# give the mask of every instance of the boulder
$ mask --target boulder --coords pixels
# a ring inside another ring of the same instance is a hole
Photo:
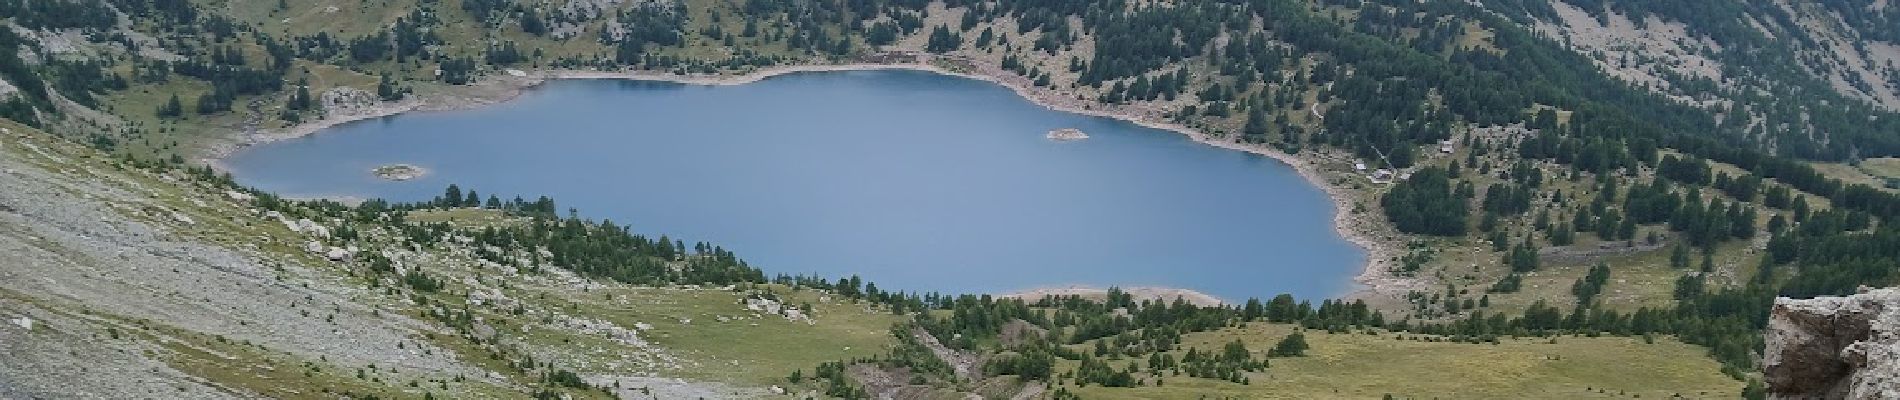
[[[354,253],[348,249],[343,248],[331,247],[324,253],[326,258],[332,261],[340,262],[349,260],[353,257]]]
[[[475,337],[485,340],[491,340],[495,338],[498,332],[494,327],[484,322],[478,321],[473,324],[473,328],[472,330]]]
[[[329,229],[309,219],[299,219],[294,223],[298,226],[292,230],[322,238],[326,238],[330,237]]]
[[[1771,312],[1764,352],[1764,376],[1770,393],[1779,398],[1802,398],[1891,399],[1900,398],[1900,287],[1863,291],[1852,296],[1805,299],[1778,298]]]
[[[30,317],[26,316],[20,316],[20,317],[8,320],[13,324],[25,330],[31,331],[35,325],[36,321]]]

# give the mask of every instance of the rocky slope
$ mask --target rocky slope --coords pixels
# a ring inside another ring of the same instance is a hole
[[[1540,33],[1563,42],[1576,51],[1593,57],[1605,72],[1686,101],[1759,101],[1752,92],[1782,90],[1769,86],[1799,84],[1798,79],[1811,79],[1843,96],[1898,110],[1900,107],[1900,43],[1892,42],[1888,19],[1896,13],[1883,1],[1839,1],[1822,4],[1782,1],[1735,1],[1703,8],[1698,11],[1620,1],[1548,1],[1552,12],[1530,23]],[[1766,60],[1744,58],[1740,53],[1785,54],[1791,65],[1774,65]],[[1682,87],[1709,84],[1721,88],[1694,100],[1696,90]]]
[[[158,173],[130,168],[85,149],[52,141],[10,124],[0,143],[0,254],[6,254],[6,268],[0,268],[0,314],[13,323],[0,328],[0,341],[12,355],[0,363],[0,398],[76,395],[80,397],[247,397],[254,391],[214,379],[187,359],[240,361],[249,352],[264,356],[250,361],[288,370],[297,360],[339,367],[377,365],[391,382],[461,376],[498,385],[502,380],[421,336],[453,332],[376,305],[365,289],[348,287],[313,257],[280,250],[303,238],[276,230],[246,206],[247,193],[221,195],[182,173]]]
[[[1781,398],[1822,398],[1885,399],[1900,398],[1900,287],[1866,291],[1850,296],[1807,299],[1778,298],[1770,317],[1765,354],[1765,377],[1772,393]]]
[[[630,285],[581,277],[556,265],[532,264],[530,272],[494,262],[496,249],[472,245],[461,233],[421,242],[404,236],[420,227],[392,214],[354,223],[316,203],[277,203],[194,170],[130,163],[8,121],[0,121],[0,323],[0,398],[426,398],[518,398],[548,394],[568,398],[724,398],[765,396],[784,373],[843,355],[862,357],[881,350],[894,316],[815,291],[773,286],[708,288]],[[432,222],[465,225],[522,223],[491,210],[459,209],[409,214]],[[790,350],[771,343],[801,343],[814,348]],[[393,262],[394,272],[380,272],[380,262]],[[806,308],[780,307],[794,300]]]

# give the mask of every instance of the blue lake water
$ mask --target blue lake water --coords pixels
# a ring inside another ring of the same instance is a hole
[[[722,244],[770,275],[802,273],[833,277],[857,274],[889,291],[998,292],[1068,284],[1182,287],[1232,300],[1292,293],[1303,298],[1338,296],[1348,291],[1365,255],[1331,229],[1332,202],[1289,167],[1270,158],[1198,144],[1180,135],[1111,119],[1047,110],[991,83],[914,71],[856,71],[792,74],[738,86],[701,86],[654,82],[603,80],[555,81],[506,103],[470,110],[408,114],[342,125],[311,136],[249,148],[224,161],[241,183],[290,196],[357,196],[416,202],[438,195],[448,183],[507,198],[547,195],[591,218],[608,218],[641,233]],[[394,162],[420,165],[432,173],[404,183],[380,180],[369,171]],[[1056,128],[1080,128],[1092,139],[1058,143],[1043,136]]]

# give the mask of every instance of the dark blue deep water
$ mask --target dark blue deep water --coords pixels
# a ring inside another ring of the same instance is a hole
[[[700,86],[640,81],[584,80],[552,82],[510,102],[472,110],[408,114],[347,124],[311,136],[254,147],[224,161],[241,182],[284,195],[379,197],[399,201],[427,200],[452,183],[504,198],[547,195],[589,217],[610,219],[642,233],[721,244],[772,275],[805,273],[833,277],[857,274],[890,291],[996,292],[1069,284],[1183,287],[1235,300],[1287,292],[1304,298],[1342,295],[1366,256],[1331,229],[1332,205],[1325,194],[1274,159],[1194,143],[1181,135],[1110,119],[1047,110],[990,83],[914,71],[796,73],[741,86]],[[378,165],[411,163],[432,170],[425,178],[403,182],[381,181],[369,172]],[[1045,140],[1047,130],[1076,127],[1094,137],[1077,143]]]

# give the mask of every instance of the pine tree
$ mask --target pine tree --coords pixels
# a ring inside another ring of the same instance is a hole
[[[1602,293],[1603,287],[1608,282],[1610,271],[1607,265],[1600,262],[1589,270],[1586,276],[1581,278],[1573,285],[1572,292],[1577,298],[1578,304],[1581,308],[1590,305],[1596,296]]]
[[[1448,173],[1442,169],[1431,167],[1417,171],[1408,179],[1399,183],[1381,198],[1381,203],[1388,218],[1401,232],[1442,236],[1463,236],[1467,229],[1466,220],[1469,210],[1464,200],[1453,194]]]
[[[384,74],[381,81],[376,83],[376,96],[383,100],[403,100],[403,91],[400,89],[395,89],[395,78],[390,78],[390,74]]]
[[[165,118],[174,118],[182,116],[183,112],[183,107],[180,98],[174,92],[167,101],[158,108],[156,113],[158,117]]]
[[[962,40],[958,34],[951,32],[947,26],[942,25],[938,25],[929,36],[926,43],[925,50],[932,53],[944,53],[955,50],[961,46]]]
[[[1284,338],[1276,344],[1274,348],[1269,351],[1269,356],[1278,357],[1297,357],[1304,356],[1304,353],[1309,347],[1302,333],[1296,332]]]
[[[1264,111],[1259,107],[1251,107],[1248,113],[1246,121],[1242,131],[1244,139],[1251,142],[1265,142],[1265,136],[1268,132],[1268,125],[1269,121]]]
[[[286,106],[289,110],[298,111],[308,110],[312,108],[313,99],[309,90],[307,79],[298,81],[297,88]]]
[[[463,199],[461,190],[457,184],[449,184],[445,190],[444,194],[438,201],[442,206],[451,207],[459,203]]]

